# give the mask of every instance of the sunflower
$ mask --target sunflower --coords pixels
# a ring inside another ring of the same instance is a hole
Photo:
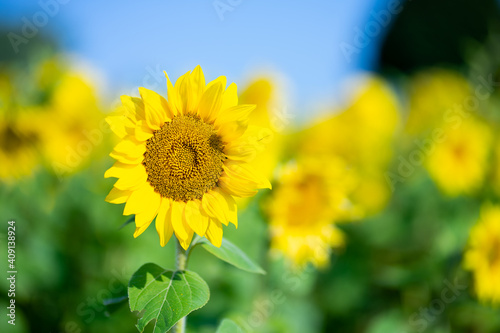
[[[456,128],[450,125],[443,127],[443,141],[435,143],[435,148],[430,152],[425,164],[430,175],[444,193],[450,196],[456,196],[460,194],[471,194],[478,190],[483,182],[487,169],[492,138],[491,130],[485,123],[472,119],[465,120]]]
[[[237,88],[234,83],[226,87],[226,78],[222,76],[206,85],[202,70],[198,65],[194,70],[180,77],[174,87],[166,73],[168,100],[148,89],[139,88],[140,98],[122,96],[122,115],[111,116],[107,119],[112,129],[121,139],[110,155],[117,160],[104,176],[119,178],[105,200],[112,203],[125,203],[124,215],[135,214],[135,238],[143,233],[154,219],[161,246],[165,245],[174,233],[183,248],[188,249],[194,233],[205,237],[218,248],[221,244],[223,231],[222,224],[226,225],[230,222],[237,226],[237,208],[234,197],[250,197],[257,193],[257,189],[271,188],[269,181],[249,168],[249,163],[263,138],[270,133],[264,129],[248,125],[248,116],[255,109],[255,105],[238,105]]]
[[[268,178],[272,178],[274,171],[280,160],[283,146],[283,139],[282,132],[288,120],[284,110],[278,110],[277,105],[284,105],[277,102],[283,99],[280,95],[280,88],[276,80],[269,78],[261,78],[253,81],[244,89],[240,96],[240,102],[247,104],[255,104],[256,108],[249,118],[249,124],[262,127],[269,128],[272,135],[269,136],[265,149],[259,155],[259,159],[254,160],[252,164],[252,168],[259,171]]]
[[[33,121],[31,109],[27,113],[17,102],[19,90],[14,86],[15,76],[4,68],[0,68],[0,161],[0,180],[5,181],[9,181],[29,175],[39,163],[39,159],[36,148],[39,141],[39,131],[40,127],[37,121]]]
[[[2,112],[0,112],[0,159],[2,162],[0,165],[0,179],[5,180],[19,179],[21,177],[30,175],[39,162],[39,157],[37,151],[37,145],[39,142],[39,129],[31,114],[27,114],[16,112],[14,117],[8,117]]]
[[[328,264],[331,248],[343,247],[344,241],[343,233],[335,226],[335,222],[347,219],[355,210],[348,200],[348,193],[352,190],[355,180],[340,160],[331,158],[309,157],[284,166],[279,177],[277,188],[273,193],[267,207],[270,219],[271,248],[272,252],[284,254],[296,266],[300,267],[309,262],[318,267],[322,267]]]
[[[500,138],[497,138],[496,141],[494,149],[494,160],[492,174],[492,186],[497,195],[500,196]]]
[[[41,149],[47,164],[59,177],[75,173],[83,167],[92,157],[104,152],[103,146],[106,141],[104,116],[99,107],[98,97],[90,80],[80,73],[66,70],[57,77],[57,83],[50,93],[48,102],[42,108],[41,113],[45,119],[44,129],[41,133]]]
[[[399,121],[399,104],[395,94],[384,80],[376,76],[359,77],[356,92],[346,108],[318,121],[312,126],[299,133],[294,139],[297,143],[297,151],[303,155],[328,155],[340,158],[348,164],[360,180],[351,198],[356,205],[363,208],[361,215],[367,216],[377,213],[385,207],[390,197],[391,191],[388,183],[384,176],[392,158],[394,138]]]
[[[410,84],[409,99],[409,112],[405,130],[409,135],[428,135],[430,131],[441,125],[446,112],[452,108],[456,103],[463,103],[473,92],[466,78],[458,72],[440,68],[433,68],[416,74],[411,80]]]
[[[39,162],[36,150],[36,145],[38,142],[38,137],[37,122],[30,119],[31,114],[27,117],[14,102],[14,97],[15,90],[12,84],[12,78],[5,72],[0,69],[0,159],[2,162],[0,165],[0,180],[7,181],[20,178],[29,175]]]
[[[464,257],[464,267],[468,270],[472,271],[475,281],[474,283],[475,291],[479,299],[485,302],[500,304],[500,206],[489,205],[482,208],[480,219],[470,232],[469,244]]]
[[[283,104],[282,90],[276,79],[269,77],[261,77],[250,82],[243,90],[239,98],[240,102],[244,104],[256,104],[256,109],[249,115],[249,126],[257,126],[269,129],[269,134],[266,138],[262,148],[258,153],[259,158],[252,161],[249,167],[270,179],[274,177],[275,170],[282,158],[284,145],[284,136],[282,132],[285,130],[288,115],[284,114],[285,110],[276,107]],[[250,201],[250,198],[237,199],[238,206],[244,209]]]

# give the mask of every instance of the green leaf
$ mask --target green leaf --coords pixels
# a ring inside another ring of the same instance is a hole
[[[209,301],[209,289],[205,281],[196,273],[189,271],[177,271],[167,270],[153,263],[149,263],[144,265],[135,272],[130,280],[128,290],[130,307],[132,311],[143,311],[142,316],[138,320],[137,327],[141,333],[151,320],[155,319],[154,333],[163,333],[169,330],[182,318],[186,316],[193,311],[202,307]]]
[[[220,248],[214,246],[205,238],[201,238],[200,242],[205,249],[217,257],[226,262],[238,268],[249,272],[261,274],[266,274],[264,270],[255,263],[240,249],[235,245],[226,239],[222,239],[222,244]]]
[[[217,333],[243,333],[243,331],[240,326],[239,326],[233,321],[229,319],[224,319],[221,323],[216,332]]]

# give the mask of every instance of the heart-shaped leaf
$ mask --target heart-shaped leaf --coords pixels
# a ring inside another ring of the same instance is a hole
[[[196,273],[189,271],[179,271],[167,270],[153,263],[149,263],[144,265],[135,272],[130,280],[128,290],[130,307],[132,311],[143,311],[142,316],[138,320],[137,327],[141,333],[151,320],[156,320],[154,328],[154,333],[164,333],[168,331],[182,318],[186,316],[193,311],[202,307],[209,301],[209,289],[205,281]]]
[[[249,272],[261,274],[266,274],[264,270],[255,263],[240,249],[235,245],[226,239],[222,239],[222,245],[218,248],[214,246],[205,238],[200,238],[199,242],[200,242],[205,249],[220,259],[225,261],[234,266],[238,268]]]

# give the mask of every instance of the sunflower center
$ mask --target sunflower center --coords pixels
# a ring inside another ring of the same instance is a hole
[[[37,135],[34,133],[27,133],[24,135],[19,135],[14,129],[14,128],[8,125],[2,130],[0,130],[0,149],[8,153],[13,153],[30,145],[31,144],[35,143],[37,139]]]
[[[499,263],[500,263],[500,240],[496,239],[495,239],[492,244],[490,250],[488,254],[488,258],[491,266],[493,266]]]
[[[328,202],[322,180],[320,178],[313,175],[306,175],[303,180],[296,184],[296,189],[301,195],[295,198],[289,207],[288,214],[288,222],[289,226],[300,226],[311,225],[315,222],[320,221],[324,211],[324,207],[328,207]]]
[[[453,151],[454,155],[457,160],[463,160],[466,154],[466,148],[462,145],[458,145],[454,147]]]
[[[147,180],[156,191],[164,197],[186,202],[190,200],[201,199],[206,192],[215,187],[222,173],[223,163],[226,158],[223,152],[224,146],[213,126],[202,121],[198,116],[192,115],[175,116],[171,122],[166,122],[146,143],[146,149],[143,162],[148,176]]]

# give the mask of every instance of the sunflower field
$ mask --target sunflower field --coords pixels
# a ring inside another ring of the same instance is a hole
[[[0,4],[0,237],[2,260],[0,333],[85,333],[143,332],[166,333],[313,333],[324,332],[411,333],[500,333],[500,2],[492,0],[431,1],[361,0],[350,2],[252,2],[228,0],[180,2],[110,3],[43,0],[16,4]]]

